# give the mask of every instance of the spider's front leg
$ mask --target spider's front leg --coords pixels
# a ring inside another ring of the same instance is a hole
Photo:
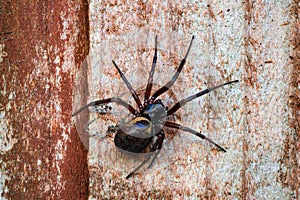
[[[165,92],[171,88],[177,79],[183,68],[185,64],[189,53],[193,43],[195,36],[192,36],[192,38],[187,51],[185,57],[182,59],[180,64],[175,73],[171,79],[167,84],[163,86],[154,93],[150,99],[150,101],[152,101],[153,102],[157,97],[161,95]]]
[[[229,84],[236,83],[240,81],[238,80],[233,80],[235,81],[230,81],[223,84],[219,85],[209,88],[206,89],[188,97],[184,99],[183,99],[175,104],[172,108],[167,111],[167,114],[168,116],[173,114],[174,113],[183,106],[187,103],[195,99],[211,92],[212,91]]]
[[[72,117],[78,114],[84,110],[91,106],[97,106],[103,104],[105,104],[113,102],[124,107],[130,112],[134,115],[137,116],[138,116],[139,112],[136,110],[129,104],[124,101],[120,98],[107,98],[109,99],[104,99],[91,102],[88,104],[80,108],[79,110],[72,114]]]
[[[132,95],[132,96],[137,104],[140,111],[141,110],[143,109],[143,105],[142,105],[140,100],[136,92],[133,88],[129,82],[126,78],[124,74],[125,73],[122,73],[120,69],[116,63],[112,60],[112,61],[114,65],[121,77],[127,87]]]
[[[149,103],[149,98],[150,96],[153,83],[153,77],[155,72],[155,68],[157,60],[157,35],[155,38],[155,49],[153,58],[152,65],[151,69],[149,73],[148,81],[145,94],[144,101],[144,105],[148,105]]]

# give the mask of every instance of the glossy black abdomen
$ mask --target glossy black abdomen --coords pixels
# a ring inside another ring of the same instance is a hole
[[[114,139],[114,141],[115,145],[122,150],[134,153],[138,153],[145,149],[150,143],[152,141],[153,137],[147,138],[140,138],[128,135],[125,133],[120,131],[119,133],[118,131]]]
[[[132,120],[119,126],[119,129],[116,134],[114,140],[115,145],[122,150],[135,153],[139,153],[140,152],[147,147],[152,140],[154,135],[153,133],[153,129],[152,124],[147,118],[143,117],[137,117]]]

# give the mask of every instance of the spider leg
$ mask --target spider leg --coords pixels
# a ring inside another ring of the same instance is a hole
[[[160,151],[161,150],[164,138],[164,131],[162,130],[157,134],[158,138],[155,143],[151,148],[149,153],[147,155],[142,163],[138,166],[130,173],[126,176],[126,179],[130,178],[130,177],[144,165],[148,162],[152,155],[153,155],[154,151],[158,150],[155,155],[150,164],[148,167],[149,168],[150,168]]]
[[[149,102],[149,99],[152,87],[153,81],[153,77],[155,70],[155,68],[157,60],[157,36],[156,34],[155,41],[155,50],[153,58],[152,66],[150,72],[149,71],[149,76],[147,85],[144,99],[144,104],[146,104],[146,106]]]
[[[184,99],[183,99],[175,104],[174,106],[167,111],[167,114],[168,116],[173,114],[174,113],[184,105],[190,101],[194,100],[195,99],[212,91],[216,89],[224,86],[230,84],[237,82],[240,82],[237,80],[233,80],[235,81],[232,81],[216,86],[206,89],[196,94],[190,96]]]
[[[148,169],[151,167],[157,157],[161,150],[164,138],[165,138],[165,135],[163,130],[162,129],[158,135],[159,139],[158,137],[158,145],[156,151],[157,149],[157,151],[148,167]]]
[[[209,138],[199,132],[196,131],[189,128],[173,122],[167,121],[166,121],[164,125],[164,126],[180,130],[184,130],[183,131],[191,133],[201,138],[206,140],[214,145],[220,149],[221,151],[226,152],[226,150],[219,145],[217,144]]]
[[[151,101],[153,102],[156,98],[165,92],[170,88],[171,88],[175,81],[176,81],[186,62],[187,57],[191,48],[193,41],[195,37],[194,35],[192,38],[189,46],[185,56],[181,61],[181,62],[177,70],[171,80],[165,85],[156,91],[152,96],[150,100]]]
[[[130,83],[128,81],[125,76],[121,71],[115,62],[112,60],[113,63],[115,67],[118,71],[122,79],[126,85],[127,87],[130,91],[132,95],[140,110],[143,108],[143,107],[139,98],[135,91],[132,87]]]
[[[117,105],[122,105],[124,107],[130,112],[134,115],[136,116],[138,115],[138,111],[137,111],[129,104],[123,101],[122,99],[118,98],[110,98],[106,99],[98,100],[88,103],[90,104],[88,104],[82,107],[77,111],[73,114],[72,113],[72,117],[76,115],[81,112],[87,108],[91,106],[96,106],[102,104],[104,104],[112,102],[119,104]]]

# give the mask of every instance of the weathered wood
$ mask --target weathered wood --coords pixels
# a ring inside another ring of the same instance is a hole
[[[113,146],[112,138],[99,139],[91,136],[89,149],[90,155],[89,163],[90,173],[90,192],[93,199],[126,197],[127,198],[152,198],[227,199],[299,199],[299,121],[299,91],[299,52],[299,32],[298,1],[208,1],[166,1],[162,2],[156,1],[138,2],[90,1],[91,54],[101,56],[99,67],[96,63],[91,62],[89,77],[90,100],[120,95],[120,91],[128,91],[111,65],[111,59],[115,59],[135,88],[142,89],[146,82],[152,59],[154,43],[154,33],[139,38],[146,40],[141,44],[134,45],[135,37],[130,40],[122,39],[124,34],[137,35],[140,29],[149,29],[159,35],[159,46],[178,55],[159,72],[160,84],[166,82],[183,56],[189,40],[194,33],[199,45],[190,52],[200,53],[201,57],[189,57],[192,64],[183,71],[181,78],[172,89],[175,97],[180,98],[198,90],[203,89],[210,85],[236,79],[242,81],[237,85],[222,89],[190,105],[186,105],[179,114],[178,121],[195,129],[200,129],[227,149],[227,153],[217,152],[209,145],[188,134],[180,133],[180,137],[176,137],[169,143],[165,144],[165,151],[151,169],[128,180],[124,178],[134,166],[133,161],[124,159]],[[90,133],[104,135],[109,124],[107,118],[103,117]],[[171,41],[170,37],[162,37],[167,31],[179,36],[179,41]],[[161,49],[158,57],[158,61],[165,55]],[[137,50],[136,46],[145,47],[145,54],[142,49]],[[193,65],[198,59],[199,65]]]
[[[1,1],[0,30],[0,72],[0,195],[2,199],[106,199],[134,198],[172,199],[299,199],[300,188],[299,97],[300,52],[299,47],[299,1],[244,1],[240,2],[198,1],[150,1],[144,2],[90,1],[89,10],[85,2],[57,1],[20,1]],[[110,137],[99,138],[105,136],[108,126],[118,121],[118,117],[102,116],[94,123],[88,139],[83,125],[93,119],[84,114],[77,133],[71,120],[71,112],[89,100],[117,95],[128,96],[127,90],[110,62],[114,58],[133,86],[142,93],[151,64],[154,44],[153,33],[159,36],[159,60],[165,59],[165,67],[158,68],[155,80],[157,84],[164,84],[171,76],[183,55],[191,36],[195,34],[197,41],[189,58],[189,62],[171,91],[163,99],[171,99],[170,103],[212,85],[235,79],[241,80],[239,84],[219,90],[184,107],[175,118],[179,122],[208,135],[227,149],[226,153],[218,152],[210,145],[189,134],[167,131],[168,139],[161,154],[151,169],[126,180],[125,177],[136,164],[116,150]],[[87,53],[88,45],[87,29],[90,29],[90,47],[92,58],[99,54],[101,66],[90,62],[88,68],[83,68],[80,72],[82,76],[80,84],[74,75]],[[127,43],[124,34],[138,35],[144,42],[131,38]],[[152,34],[144,35],[139,30],[152,30]],[[90,155],[87,161],[85,146]],[[80,87],[73,92],[73,86]],[[109,40],[111,45],[104,45]],[[78,139],[78,132],[83,143]],[[90,22],[88,26],[88,9]]]
[[[0,87],[1,96],[0,101],[0,176],[0,199],[87,199],[88,189],[87,153],[78,136],[71,120],[72,104],[72,93],[75,69],[79,67],[88,50],[88,38],[87,3],[78,1],[2,1],[0,15],[0,36],[1,40],[0,49],[1,82]]]

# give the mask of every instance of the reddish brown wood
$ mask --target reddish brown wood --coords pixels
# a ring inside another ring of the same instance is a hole
[[[290,188],[295,191],[295,197],[298,198],[300,197],[300,169],[299,165],[300,139],[300,92],[299,88],[300,86],[300,37],[300,13],[299,0],[295,0],[291,5],[291,14],[293,21],[291,28],[291,42],[292,50],[290,56],[293,68],[291,75],[290,88],[290,93],[288,105],[291,110],[291,117],[289,118],[289,122],[291,129],[295,130],[295,134],[289,136],[289,137],[285,144],[285,149],[284,153],[283,158],[280,162],[285,165],[293,166],[286,171],[281,168],[279,179],[285,186]]]
[[[1,125],[1,160],[0,166],[1,170],[2,185],[0,197],[9,199],[86,199],[88,194],[87,152],[81,142],[71,121],[73,80],[75,70],[81,63],[88,51],[88,36],[87,3],[83,1],[29,1],[20,0],[16,1],[1,1],[0,32],[2,50],[0,63],[1,67],[0,89],[1,93],[0,104],[0,112],[3,117]]]

